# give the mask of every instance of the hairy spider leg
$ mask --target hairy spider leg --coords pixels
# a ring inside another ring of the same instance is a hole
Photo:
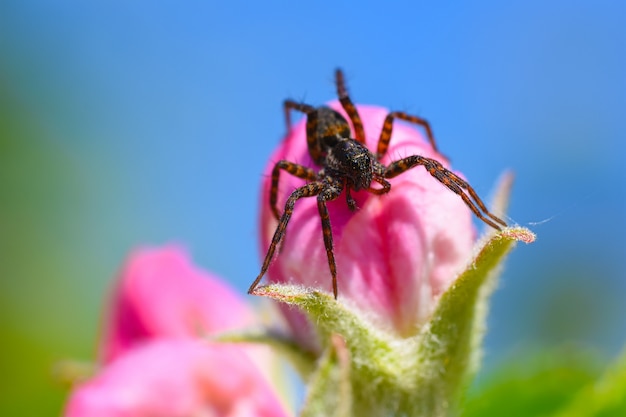
[[[376,195],[382,195],[388,193],[391,189],[391,184],[385,180],[385,173],[386,167],[377,160],[376,161],[374,155],[372,155],[373,162],[372,167],[372,180],[382,185],[382,188],[374,188],[370,186],[367,190],[369,192]]]
[[[280,170],[284,170],[297,177],[309,181],[314,181],[318,179],[317,174],[314,170],[305,166],[285,160],[281,160],[276,163],[272,171],[272,178],[269,203],[275,217],[278,221],[280,218],[280,213],[277,206],[278,187],[279,183]]]
[[[434,159],[413,155],[391,163],[386,169],[384,174],[385,178],[392,178],[416,166],[421,165],[436,179],[449,189],[461,197],[465,203],[473,212],[477,217],[490,226],[501,231],[501,227],[484,216],[483,213],[496,222],[503,226],[508,226],[505,222],[496,216],[489,212],[485,205],[471,186],[465,181],[447,169],[439,162]],[[466,190],[474,201],[471,200],[463,190]]]
[[[365,135],[363,124],[357,109],[350,98],[346,88],[344,76],[342,70],[338,68],[335,73],[335,79],[338,97],[342,106],[348,115],[353,125],[356,140],[362,144],[366,144]]]
[[[377,146],[377,159],[381,159],[387,152],[393,129],[393,124],[395,118],[399,119],[422,126],[425,130],[429,141],[434,150],[438,153],[438,149],[429,122],[425,119],[402,112],[391,112],[386,116]]]
[[[318,117],[319,109],[303,103],[299,103],[292,100],[284,100],[284,109],[288,132],[291,128],[290,111],[293,110],[299,111],[307,115],[306,126],[306,133],[308,149],[310,155],[316,164],[321,165],[324,159],[324,151],[318,140],[318,134],[317,130],[318,126]],[[348,128],[346,123],[346,128]]]
[[[337,299],[338,293],[336,264],[334,256],[332,231],[326,202],[336,199],[341,193],[343,186],[339,187],[335,187],[329,184],[317,197],[318,210],[320,215],[325,248],[332,279],[333,294],[335,299]]]
[[[382,180],[381,181],[377,180],[375,181],[379,182],[382,186],[383,184],[383,188],[377,188],[369,187],[367,191],[371,193],[376,195],[380,195],[388,193],[391,189],[391,185],[389,182]]]
[[[353,212],[357,210],[357,206],[356,202],[352,196],[351,193],[351,188],[349,184],[345,187],[346,193],[346,202],[350,211],[354,211]]]
[[[283,104],[286,125],[288,133],[291,129],[291,110],[299,111],[305,114],[311,113],[315,111],[315,107],[307,104],[296,102],[292,100],[286,99]]]
[[[266,255],[260,272],[248,290],[248,294],[252,294],[255,289],[267,271],[272,260],[277,247],[285,235],[287,225],[292,215],[294,206],[297,200],[304,198],[318,195],[327,187],[327,183],[320,181],[307,184],[293,191],[287,200],[283,214],[280,219],[274,234],[269,248]]]
[[[370,187],[366,190],[369,192],[376,195],[381,195],[387,193],[391,190],[391,184],[382,178],[378,178],[374,177],[373,180],[381,184],[384,187],[379,189],[377,188]],[[358,208],[355,200],[352,196],[351,191],[353,187],[350,182],[346,182],[345,185],[346,196],[346,200],[348,207],[351,211],[356,211]]]

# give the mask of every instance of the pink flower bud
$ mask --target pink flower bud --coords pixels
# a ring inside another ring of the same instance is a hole
[[[214,276],[195,267],[181,248],[166,247],[161,249],[142,249],[132,253],[121,273],[113,294],[111,306],[105,321],[101,352],[103,367],[94,378],[76,387],[67,403],[66,415],[70,417],[91,416],[201,416],[208,415],[231,416],[285,416],[285,412],[269,384],[273,362],[266,347],[258,345],[213,343],[208,340],[211,335],[244,327],[253,323],[253,314],[235,292]]]
[[[245,417],[252,416],[280,417],[287,416],[276,397],[254,365],[236,346],[204,343],[198,340],[184,340],[164,339],[147,343],[116,358],[103,369],[98,376],[79,387],[73,394],[66,408],[65,417],[175,417],[202,416]]]
[[[344,193],[337,199],[328,203],[337,269],[339,299],[360,309],[378,325],[400,336],[413,336],[431,312],[436,301],[463,268],[470,258],[475,236],[471,212],[460,198],[433,177],[420,165],[389,180],[392,189],[388,194],[376,195],[364,191],[352,192],[359,208],[354,212],[350,211]],[[287,229],[285,242],[268,271],[269,282],[294,283],[331,292],[332,286],[316,197],[298,200]],[[277,225],[269,204],[272,168],[277,161],[284,159],[320,170],[309,157],[304,124],[302,119],[291,131],[273,155],[265,171],[261,196],[261,249],[264,257]],[[388,152],[381,161],[385,165],[404,157],[415,155],[437,159],[448,169],[448,161],[435,151],[415,127],[396,121]],[[368,148],[375,153],[379,135],[388,111],[380,107],[357,106],[365,128]],[[282,308],[297,337],[305,344],[311,345],[309,328],[302,325],[304,318],[296,309]],[[287,196],[305,182],[282,171],[280,178],[278,204],[282,213]],[[347,117],[340,105],[335,101],[329,105]]]
[[[173,338],[196,337],[244,327],[254,322],[252,313],[239,296],[219,279],[207,272],[201,270],[193,265],[183,249],[173,246],[157,249],[145,249],[137,250],[131,254],[121,274],[113,294],[111,307],[105,322],[105,327],[101,348],[104,361],[108,361],[137,344],[153,338]]]

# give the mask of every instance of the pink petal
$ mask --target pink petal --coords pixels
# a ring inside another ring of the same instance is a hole
[[[435,179],[422,167],[416,167],[390,180],[393,189],[386,195],[378,196],[365,192],[353,193],[359,208],[355,213],[349,211],[344,194],[328,204],[333,234],[338,276],[339,298],[364,310],[375,321],[400,335],[407,336],[414,334],[431,312],[436,299],[449,285],[469,260],[475,236],[471,213],[460,198]],[[292,282],[331,291],[331,278],[322,236],[320,219],[315,198],[305,198],[298,202],[287,230],[286,241],[269,270],[269,280],[273,282]],[[284,159],[316,168],[308,154],[303,119],[295,127],[273,155],[265,171],[261,204],[261,249],[264,257],[277,224],[268,205],[272,169],[277,160]],[[385,164],[414,154],[437,159],[449,168],[446,159],[434,151],[416,128],[401,122],[395,124],[388,154],[381,160]],[[375,150],[387,109],[369,106],[357,106],[365,127],[368,148]],[[310,329],[302,325],[302,318],[296,310],[284,308],[284,312],[296,335],[306,344],[310,344]],[[282,171],[279,189],[279,207],[281,211],[288,196],[295,188],[303,185],[303,181]],[[339,104],[335,102],[329,106],[345,115]]]
[[[109,361],[136,345],[154,338],[173,338],[196,337],[243,327],[253,322],[253,316],[249,309],[235,293],[215,276],[197,268],[192,264],[188,256],[180,247],[169,246],[159,249],[144,249],[133,251],[121,272],[113,297],[110,313],[106,319],[103,340],[101,348],[104,361]]]
[[[152,417],[227,416],[286,416],[285,411],[266,381],[237,346],[222,344],[213,344],[190,340],[168,340],[164,341],[153,341],[119,356],[105,367],[95,378],[79,386],[73,393],[67,405],[65,415],[69,417],[115,417],[148,416]]]

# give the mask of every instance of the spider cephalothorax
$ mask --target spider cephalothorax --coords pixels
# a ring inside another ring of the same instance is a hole
[[[425,129],[429,141],[435,152],[437,148],[429,123],[424,119],[402,112],[392,112],[387,115],[380,134],[375,155],[366,147],[363,124],[356,108],[348,96],[342,71],[337,69],[335,75],[338,98],[354,127],[354,138],[347,120],[338,112],[325,106],[315,107],[290,100],[284,102],[285,115],[288,131],[291,127],[290,114],[293,109],[306,114],[306,131],[308,151],[314,163],[321,168],[317,171],[309,167],[284,160],[277,161],[272,171],[269,201],[273,214],[279,222],[264,260],[260,273],[247,291],[252,294],[267,270],[277,249],[284,238],[287,225],[292,215],[295,203],[301,198],[316,196],[322,227],[325,248],[332,277],[333,293],[337,298],[337,282],[332,231],[326,203],[339,197],[344,190],[348,207],[356,211],[356,203],[350,192],[364,190],[377,195],[388,193],[392,186],[387,180],[421,164],[436,179],[459,196],[478,218],[493,228],[500,230],[500,225],[506,226],[505,222],[488,211],[485,205],[471,186],[464,180],[446,168],[437,160],[416,155],[409,156],[393,162],[386,166],[379,162],[387,152],[393,128],[393,119],[401,119],[421,126]],[[293,191],[286,201],[282,216],[277,205],[278,186],[281,169],[308,182]]]

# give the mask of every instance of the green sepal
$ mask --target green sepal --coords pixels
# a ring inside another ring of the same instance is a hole
[[[350,354],[343,338],[337,334],[332,334],[330,343],[324,355],[320,358],[319,365],[309,382],[307,396],[300,417],[349,417],[354,415],[352,408],[352,384],[350,378]]]
[[[311,410],[331,410],[323,404],[342,404],[349,401],[353,416],[423,416],[434,417],[455,414],[462,390],[479,364],[489,296],[493,290],[502,261],[517,241],[528,243],[534,241],[535,235],[526,228],[512,227],[490,232],[476,246],[475,255],[467,267],[440,298],[430,318],[420,329],[416,336],[405,338],[395,336],[376,326],[368,320],[367,316],[347,302],[337,301],[329,294],[300,286],[276,284],[256,288],[255,294],[269,297],[277,301],[297,306],[308,316],[312,325],[316,328],[320,343],[326,350],[312,379],[304,415]],[[338,375],[346,375],[340,371],[331,371],[330,367],[339,366],[332,353],[337,351],[332,338],[340,334],[349,353],[350,397],[343,400],[346,390],[338,389]],[[503,178],[495,199],[494,213],[505,212],[513,175],[507,174]]]
[[[478,368],[481,352],[481,344],[485,329],[488,299],[495,285],[495,278],[500,269],[499,265],[516,241],[534,241],[534,235],[525,228],[508,228],[494,234],[485,242],[468,268],[462,273],[442,296],[435,311],[418,336],[419,341],[417,385],[419,389],[420,415],[447,415],[458,401],[461,389],[468,381],[468,377]]]
[[[303,350],[295,341],[285,336],[282,332],[269,330],[256,331],[250,330],[249,331],[227,332],[205,337],[212,342],[231,343],[253,343],[266,345],[273,349],[276,353],[286,358],[300,374],[304,377],[311,375],[316,369],[316,356],[311,352]]]
[[[468,267],[442,296],[431,318],[416,336],[409,338],[397,338],[371,324],[361,312],[344,303],[338,302],[328,294],[299,286],[275,284],[257,288],[255,294],[267,296],[281,302],[298,306],[306,313],[317,330],[322,346],[330,346],[331,334],[338,333],[345,339],[351,358],[351,377],[354,415],[365,416],[390,415],[423,416],[444,416],[453,411],[467,378],[476,368],[480,354],[480,344],[484,331],[488,297],[493,288],[499,265],[516,241],[533,242],[534,236],[527,228],[508,228],[487,237],[479,246],[475,257]]]

